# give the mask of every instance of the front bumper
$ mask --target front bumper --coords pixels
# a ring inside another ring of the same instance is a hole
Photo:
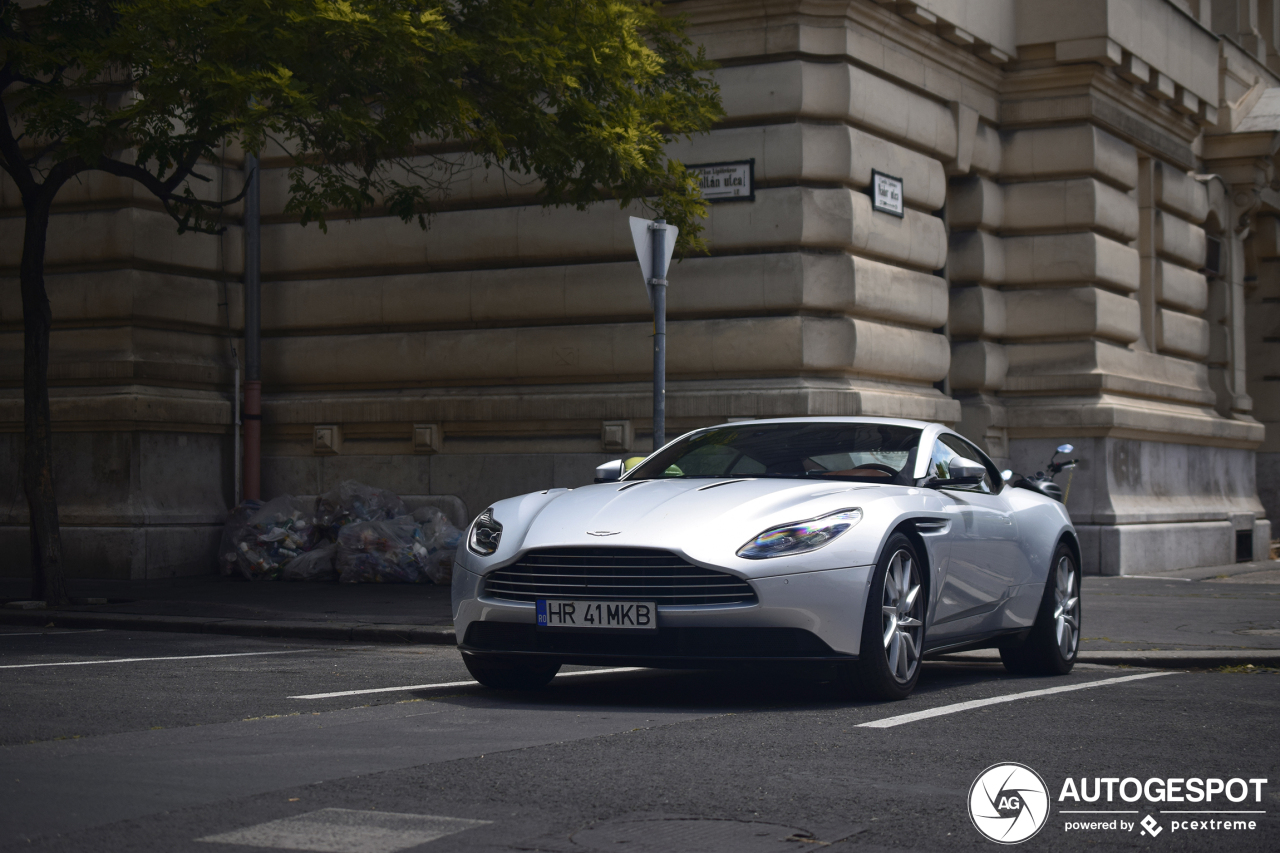
[[[564,663],[642,665],[664,667],[713,666],[736,662],[850,660],[858,656],[868,587],[874,566],[863,566],[747,579],[758,595],[756,604],[701,606],[659,606],[656,631],[597,631],[537,628],[534,605],[482,596],[483,577],[460,567],[455,567],[453,591],[455,627],[461,650],[472,654],[531,655],[554,658]]]

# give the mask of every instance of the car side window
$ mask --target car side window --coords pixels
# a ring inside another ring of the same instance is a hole
[[[995,484],[990,467],[982,458],[975,448],[953,436],[943,434],[935,443],[935,449],[930,461],[930,474],[942,479],[950,479],[950,465],[954,459],[959,458],[980,464],[986,472],[981,482],[975,485],[953,487],[959,489],[977,491],[989,494],[996,492]]]

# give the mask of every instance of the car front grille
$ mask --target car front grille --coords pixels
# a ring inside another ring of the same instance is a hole
[[[566,548],[531,551],[514,564],[486,575],[484,591],[487,596],[510,601],[533,602],[540,597],[580,600],[627,600],[650,601],[658,605],[711,605],[757,603],[757,596],[748,583],[732,575],[692,565],[673,553],[656,549],[624,548]]]

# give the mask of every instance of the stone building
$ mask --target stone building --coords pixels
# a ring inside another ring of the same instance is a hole
[[[668,435],[733,418],[835,414],[901,416],[951,422],[1015,470],[1034,471],[1063,440],[1085,460],[1073,477],[1068,504],[1083,538],[1085,569],[1114,575],[1264,556],[1280,500],[1280,257],[1280,3],[1275,0],[921,0],[684,0],[668,3],[714,60],[728,118],[709,135],[674,147],[685,163],[754,161],[753,196],[712,206],[707,226],[711,255],[687,258],[670,272]],[[264,493],[314,494],[351,477],[409,494],[458,494],[472,514],[500,496],[587,482],[599,461],[650,449],[651,319],[624,212],[606,204],[585,213],[533,205],[534,186],[480,170],[465,173],[426,233],[386,217],[302,229],[284,217],[284,162],[266,153],[263,193]],[[145,577],[211,571],[213,543],[232,498],[232,379],[241,325],[241,235],[181,236],[142,189],[95,174],[60,196],[47,258],[55,324],[52,376],[57,483],[72,574]],[[16,279],[21,213],[11,184],[0,185],[0,378],[0,548],[19,556],[27,549],[21,488],[21,311]],[[872,170],[902,179],[903,216],[872,210]],[[218,188],[229,198],[244,180],[231,151]],[[10,556],[2,571],[21,575],[25,560]]]

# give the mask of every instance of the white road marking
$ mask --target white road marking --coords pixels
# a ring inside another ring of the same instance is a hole
[[[197,841],[270,848],[317,851],[332,853],[390,853],[430,842],[449,835],[491,823],[487,821],[427,815],[331,808],[312,812],[196,839]]]
[[[292,696],[286,698],[293,699],[320,699],[379,693],[400,692],[436,688],[450,688],[479,685],[477,680],[463,681],[355,690]],[[638,667],[613,668],[577,671],[557,674],[557,678],[585,675],[636,671],[644,668]]]
[[[7,669],[89,665],[136,662],[189,660],[292,654],[322,651],[327,649],[310,648],[304,649],[257,652],[155,657],[147,657],[38,663],[10,665],[0,665],[0,669]]]
[[[1121,683],[1176,674],[1172,672],[1152,672],[1100,680],[1079,684],[1062,686],[963,702],[863,723],[858,727],[886,728],[926,719],[960,712],[991,705]]]
[[[0,638],[22,636],[42,636],[72,634],[77,634],[103,632],[108,629],[84,629],[80,630],[50,631],[10,633],[0,633]]]
[[[1134,575],[1124,576],[1125,577],[1140,579],[1156,579],[1161,580],[1184,581],[1189,582],[1193,580],[1190,578],[1157,576]]]

